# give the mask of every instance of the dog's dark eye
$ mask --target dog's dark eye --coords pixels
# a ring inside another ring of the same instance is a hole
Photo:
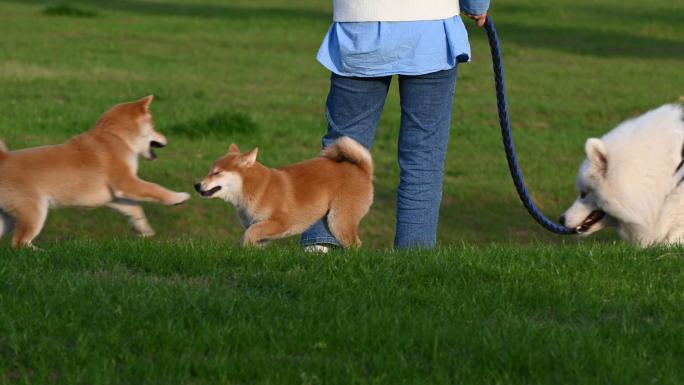
[[[588,194],[588,192],[586,191],[581,191],[580,194],[580,199],[582,199],[586,198],[586,197]]]

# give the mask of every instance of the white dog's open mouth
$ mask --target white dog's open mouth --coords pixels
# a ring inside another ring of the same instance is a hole
[[[605,217],[606,213],[601,210],[596,210],[591,212],[580,225],[575,228],[578,233],[583,233],[589,230],[592,226],[600,221]]]

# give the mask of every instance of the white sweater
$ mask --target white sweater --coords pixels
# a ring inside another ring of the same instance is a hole
[[[333,0],[333,21],[338,22],[390,21],[404,21],[437,20],[445,19],[459,14],[459,0]]]

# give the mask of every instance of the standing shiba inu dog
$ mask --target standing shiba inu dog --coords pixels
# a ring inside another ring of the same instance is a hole
[[[586,159],[581,166],[577,178],[579,197],[561,218],[561,223],[568,227],[576,228],[581,235],[586,236],[608,226],[617,226],[622,238],[643,247],[658,244],[684,243],[684,113],[680,105],[670,104],[656,109],[621,124],[601,138],[589,138],[585,145]]]
[[[149,108],[154,97],[149,96],[135,102],[120,104],[107,111],[90,131],[75,137],[63,144],[33,148],[9,152],[0,141],[0,238],[15,226],[15,232],[12,242],[13,247],[32,246],[32,241],[40,232],[46,219],[49,208],[68,206],[93,207],[106,205],[129,217],[132,227],[143,236],[150,236],[154,233],[147,220],[143,210],[137,201],[151,201],[171,205],[179,204],[189,199],[189,194],[170,191],[156,184],[144,181],[137,177],[138,165],[138,155],[150,160],[157,158],[152,148],[165,147],[167,139],[155,130]]]
[[[228,153],[215,162],[209,173],[195,188],[203,197],[224,199],[236,206],[242,224],[247,229],[242,239],[242,245],[261,245],[271,240],[301,233],[318,220],[325,217],[330,231],[344,247],[360,247],[361,242],[358,236],[358,226],[372,204],[373,192],[372,178],[373,165],[370,153],[362,146],[350,138],[344,136],[322,151],[320,157],[277,169],[268,168],[256,161],[257,149],[242,154],[235,144],[231,144]]]

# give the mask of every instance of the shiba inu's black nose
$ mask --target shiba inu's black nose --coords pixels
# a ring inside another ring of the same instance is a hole
[[[209,190],[203,190],[202,187],[201,183],[196,183],[194,186],[195,190],[201,195],[205,197],[210,197],[214,194],[222,189],[222,187],[221,186],[217,186]]]
[[[565,223],[566,219],[564,215],[560,217],[558,221],[561,226],[566,226]]]
[[[150,144],[151,147],[154,148],[162,148],[166,146],[166,145],[156,141],[151,141]]]

